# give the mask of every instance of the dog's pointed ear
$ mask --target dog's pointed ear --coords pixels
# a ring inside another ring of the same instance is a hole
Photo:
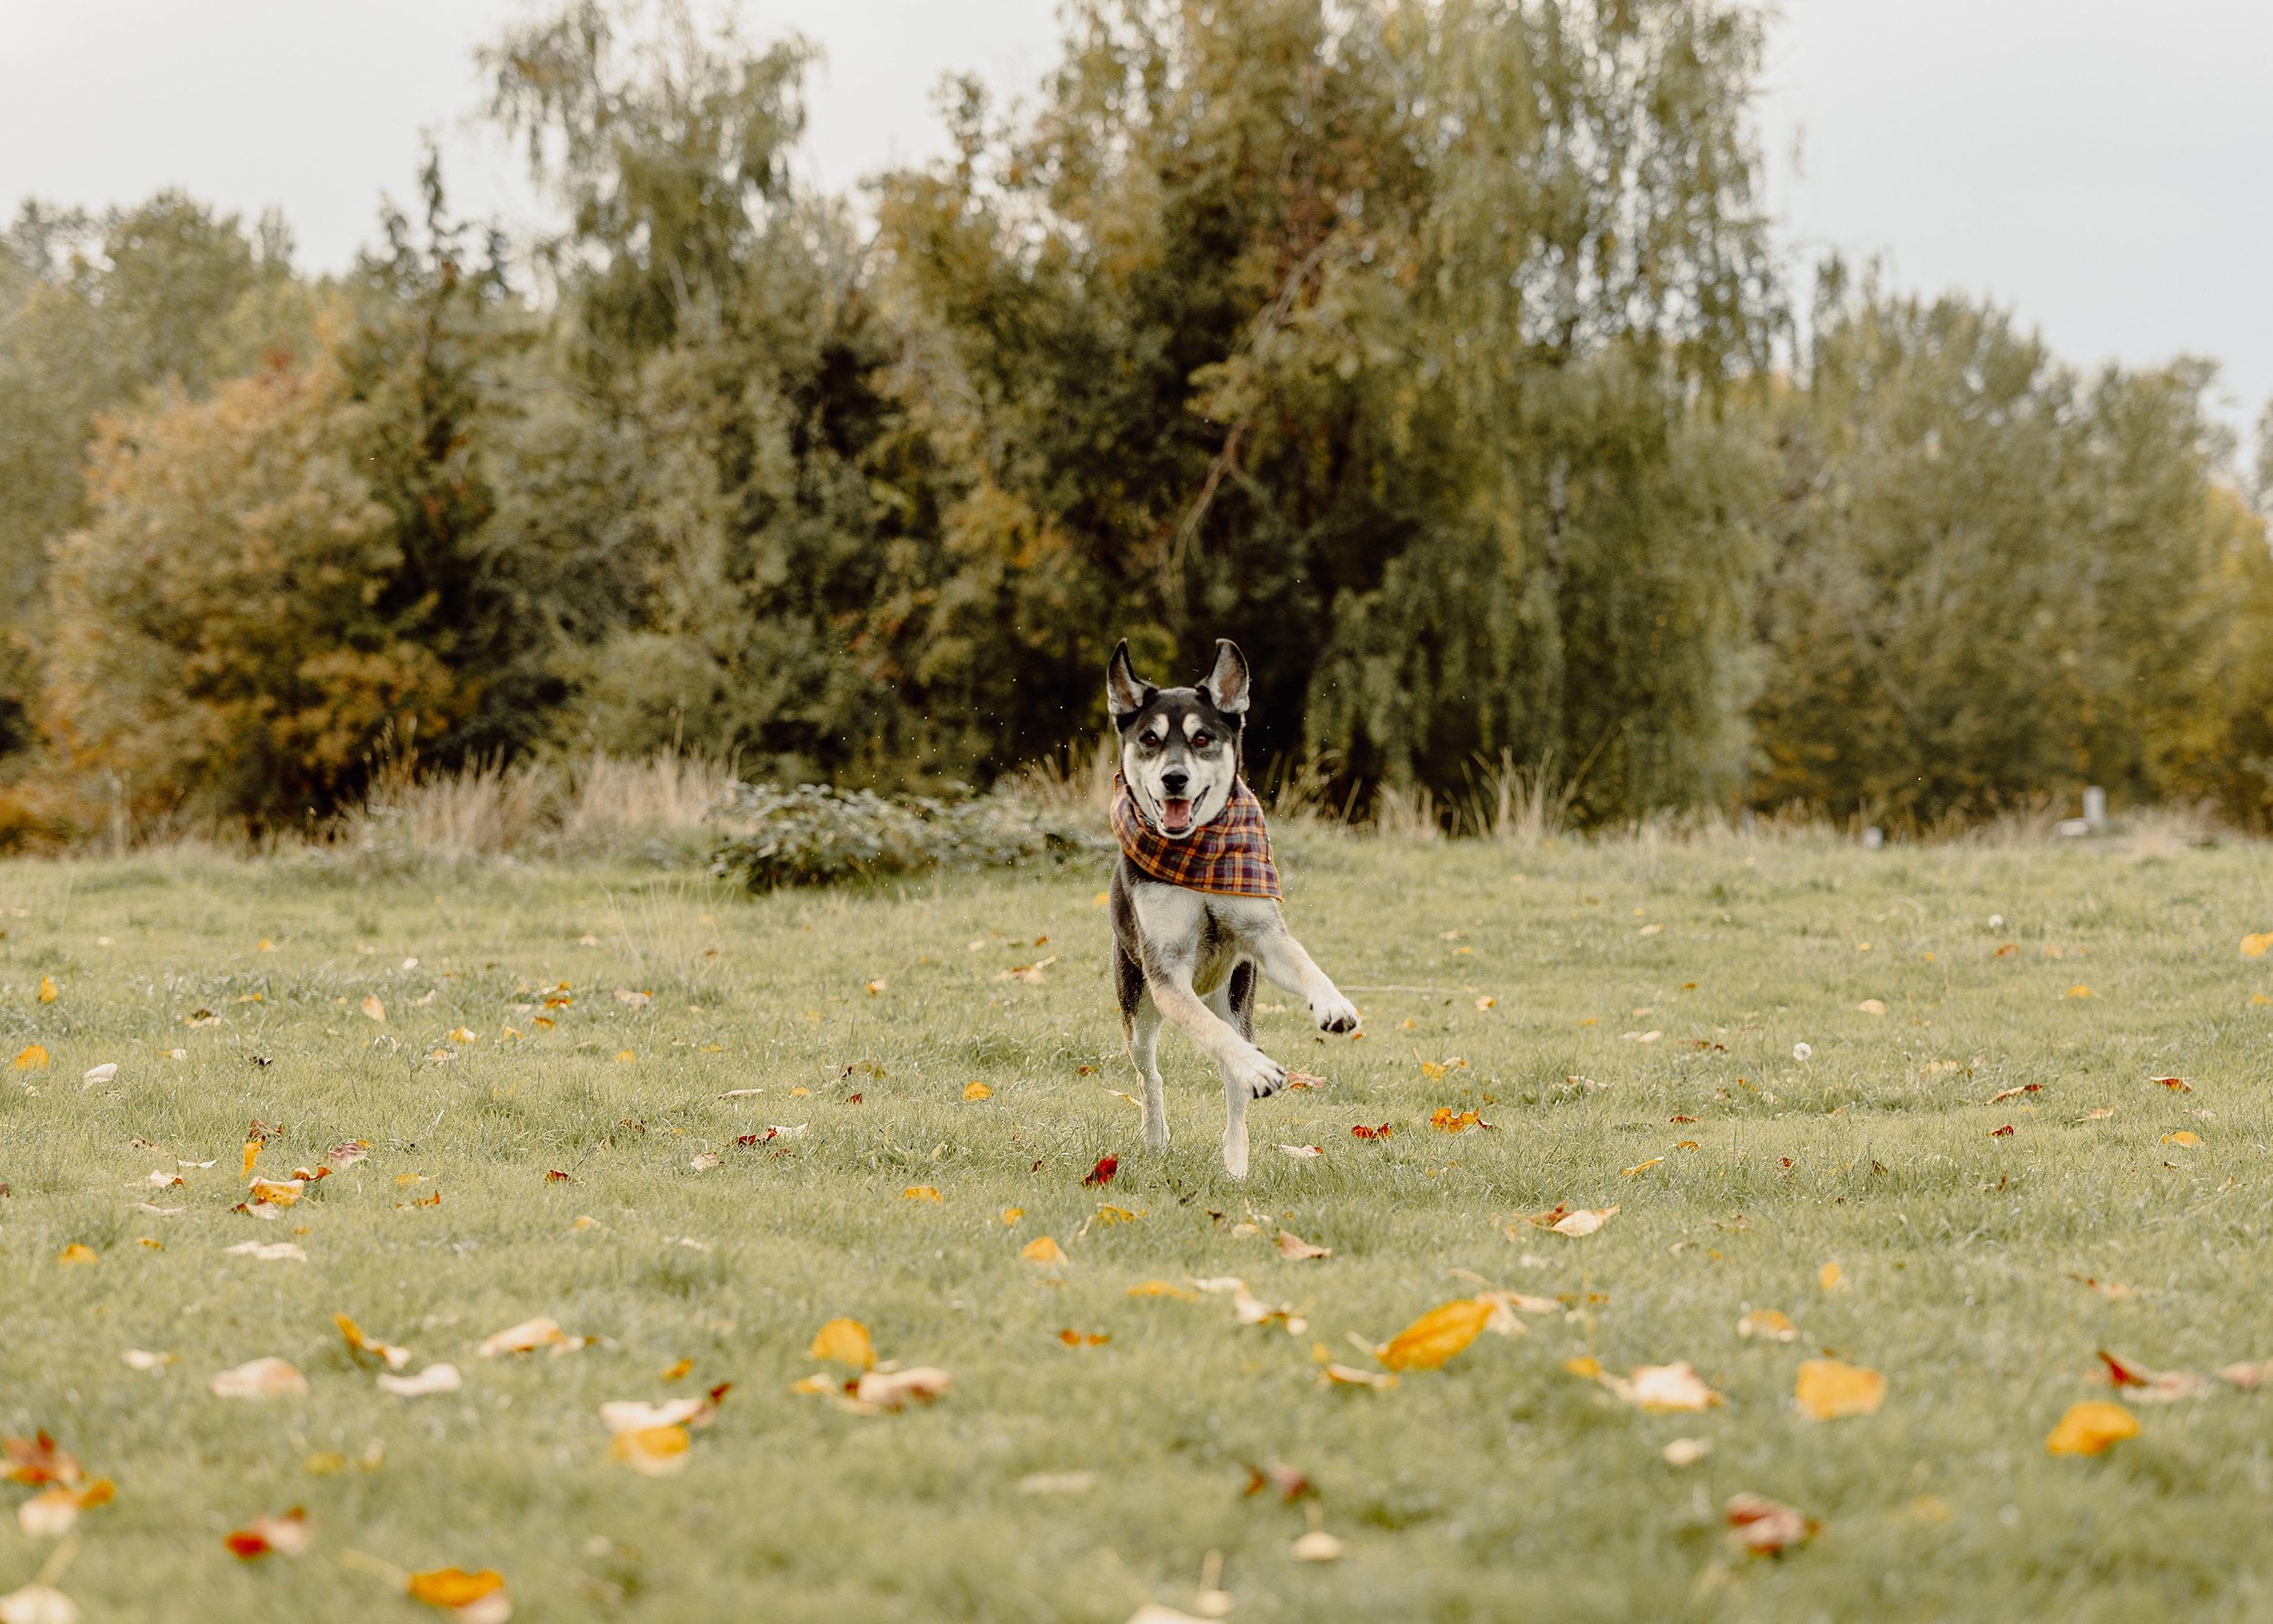
[[[1127,641],[1124,638],[1118,644],[1108,664],[1106,681],[1106,696],[1109,714],[1116,727],[1123,727],[1151,700],[1157,691],[1153,686],[1139,679],[1134,673],[1129,657]]]
[[[1243,716],[1249,705],[1251,682],[1247,663],[1237,645],[1228,639],[1217,639],[1216,663],[1204,686],[1211,702],[1218,711],[1235,717]]]

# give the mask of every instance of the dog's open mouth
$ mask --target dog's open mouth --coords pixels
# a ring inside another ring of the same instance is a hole
[[[1192,827],[1195,803],[1189,799],[1164,798],[1161,804],[1161,824],[1163,832],[1169,835],[1180,835],[1189,831]]]

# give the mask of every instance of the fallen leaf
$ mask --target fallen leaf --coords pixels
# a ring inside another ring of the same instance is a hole
[[[2070,1406],[2046,1440],[2047,1452],[2056,1455],[2078,1456],[2101,1454],[2118,1441],[2137,1436],[2140,1429],[2137,1418],[2120,1405],[2104,1401],[2085,1401]]]
[[[2134,1289],[2125,1285],[2071,1273],[2068,1278],[2086,1286],[2109,1300],[2119,1300],[2136,1298],[2138,1294]]]
[[[2014,1137],[2016,1130],[2013,1125],[2008,1124],[1988,1131],[1988,1137],[1996,1138]]]
[[[1131,1298],[1171,1298],[1185,1300],[1197,1300],[1197,1292],[1167,1281],[1155,1279],[1140,1283],[1128,1288],[1125,1295]]]
[[[1116,1174],[1118,1167],[1117,1156],[1108,1154],[1099,1158],[1089,1173],[1083,1178],[1082,1184],[1086,1187],[1101,1188],[1110,1183]]]
[[[1325,1154],[1323,1148],[1317,1146],[1301,1146],[1281,1143],[1276,1147],[1283,1154],[1294,1159],[1309,1159],[1322,1158]]]
[[[308,1260],[305,1251],[295,1242],[262,1243],[252,1239],[224,1248],[225,1255],[247,1256],[264,1261],[289,1260],[305,1262]]]
[[[537,1317],[494,1334],[482,1341],[477,1349],[480,1358],[490,1358],[531,1351],[537,1348],[561,1344],[565,1339],[561,1328],[550,1317]]]
[[[2247,934],[2240,940],[2240,951],[2242,956],[2254,958],[2264,957],[2268,950],[2273,948],[2273,932]]]
[[[1376,1352],[1379,1361],[1392,1370],[1437,1369],[1474,1342],[1494,1313],[1495,1305],[1479,1298],[1463,1298],[1442,1304],[1415,1320]]]
[[[2031,1083],[2005,1089],[1992,1096],[1988,1103],[1993,1105],[2024,1095],[2041,1091],[2042,1084]]]
[[[59,1484],[48,1488],[18,1506],[17,1512],[20,1529],[28,1538],[58,1538],[70,1531],[82,1511],[108,1504],[115,1497],[115,1486],[109,1479],[100,1479],[75,1487]]]
[[[2234,1362],[2222,1368],[2218,1373],[2220,1378],[2239,1388],[2252,1389],[2263,1384],[2269,1376],[2273,1376],[2273,1361]]]
[[[325,1160],[335,1172],[342,1171],[366,1159],[370,1148],[366,1140],[355,1140],[336,1145],[326,1154]]]
[[[1383,1139],[1393,1136],[1393,1128],[1390,1123],[1385,1122],[1376,1127],[1362,1125],[1354,1125],[1351,1129],[1352,1136],[1360,1139]]]
[[[409,1574],[406,1582],[406,1592],[414,1599],[433,1607],[456,1612],[467,1624],[502,1624],[512,1613],[503,1576],[493,1569],[469,1572],[455,1567]]]
[[[43,1005],[51,1004],[56,1000],[59,995],[57,985],[50,977],[43,976],[37,987],[37,1001]]]
[[[35,1580],[0,1597],[0,1624],[77,1624],[80,1615],[76,1606],[65,1593]]]
[[[2129,1391],[2137,1401],[2160,1403],[2203,1397],[2211,1388],[2208,1378],[2193,1372],[2180,1371],[2158,1372],[2121,1359],[2102,1348],[2096,1352],[2104,1368],[2094,1374],[2112,1386]]]
[[[646,1476],[666,1476],[682,1469],[687,1460],[692,1439],[685,1427],[675,1423],[615,1431],[611,1445],[611,1457]]]
[[[2091,987],[2082,984],[2077,984],[2070,987],[2063,996],[2067,998],[2080,999],[2088,999],[2094,996]]]
[[[1815,1358],[1803,1361],[1798,1369],[1794,1399],[1802,1412],[1818,1420],[1877,1413],[1883,1399],[1887,1380],[1881,1373],[1830,1358]]]
[[[1887,1011],[1887,1006],[1881,1000],[1874,997],[1862,1000],[1857,1007],[1859,1012],[1876,1016],[1885,1016]]]
[[[866,1328],[856,1320],[840,1317],[826,1322],[816,1334],[808,1349],[808,1357],[841,1364],[858,1371],[865,1371],[874,1368],[877,1362],[872,1341]]]
[[[1058,1339],[1066,1346],[1076,1348],[1092,1348],[1104,1345],[1111,1341],[1110,1332],[1083,1332],[1068,1328],[1059,1330]]]
[[[1291,1260],[1329,1259],[1333,1255],[1331,1249],[1315,1246],[1282,1228],[1277,1233],[1276,1239],[1277,1249],[1282,1258]]]
[[[988,1085],[979,1081],[971,1081],[963,1091],[963,1098],[974,1100],[982,1100],[991,1098],[994,1092]]]
[[[35,1043],[26,1047],[16,1055],[13,1063],[14,1069],[20,1071],[42,1069],[46,1068],[50,1061],[49,1052],[44,1046]]]
[[[2183,1129],[2163,1135],[2159,1142],[2190,1148],[2199,1146],[2202,1142],[2198,1135],[2191,1130]]]
[[[1067,1261],[1066,1255],[1051,1236],[1044,1235],[1020,1248],[1019,1257],[1029,1262],[1045,1266],[1059,1265]]]
[[[1344,1553],[1344,1545],[1341,1540],[1322,1529],[1314,1529],[1293,1541],[1289,1550],[1296,1559],[1307,1562],[1321,1563],[1337,1560]]]
[[[296,1557],[305,1552],[310,1537],[305,1509],[296,1506],[279,1516],[264,1516],[255,1519],[250,1524],[225,1536],[223,1544],[232,1554],[248,1562],[273,1553]]]
[[[1329,1361],[1320,1371],[1319,1385],[1332,1387],[1361,1387],[1384,1390],[1396,1387],[1399,1378],[1394,1374],[1371,1371]]]
[[[1636,1367],[1627,1378],[1617,1378],[1604,1372],[1597,1379],[1622,1399],[1649,1413],[1697,1412],[1723,1404],[1723,1397],[1709,1387],[1686,1360],[1665,1365]]]
[[[1792,1321],[1781,1311],[1771,1309],[1757,1309],[1745,1313],[1738,1320],[1737,1329],[1740,1338],[1788,1342],[1797,1338],[1797,1331]]]
[[[82,1243],[72,1243],[57,1254],[58,1265],[70,1266],[93,1265],[98,1261],[98,1256],[94,1249]]]
[[[2175,1077],[2164,1077],[2150,1080],[2173,1092],[2182,1093],[2192,1091],[2191,1086],[2180,1078]]]
[[[1622,1169],[1622,1177],[1635,1177],[1664,1162],[1666,1158],[1656,1156],[1634,1166]]]
[[[930,1367],[917,1367],[897,1371],[869,1370],[861,1376],[853,1393],[858,1402],[886,1410],[899,1410],[911,1401],[932,1402],[948,1393],[952,1381],[945,1370]]]
[[[208,1380],[208,1390],[217,1397],[254,1399],[282,1396],[304,1396],[309,1391],[306,1380],[298,1369],[282,1358],[263,1357],[215,1374]]]
[[[384,1002],[376,994],[366,996],[360,1006],[361,1011],[365,1016],[375,1023],[384,1024],[386,1018],[386,1011]]]
[[[122,1359],[129,1368],[139,1371],[155,1372],[175,1362],[175,1356],[168,1352],[151,1351],[131,1348],[122,1351]]]
[[[1723,1509],[1732,1536],[1750,1555],[1773,1556],[1792,1546],[1806,1542],[1819,1531],[1821,1524],[1789,1507],[1749,1492],[1731,1497]]]
[[[1667,1442],[1661,1451],[1661,1456],[1669,1466],[1681,1468],[1695,1464],[1711,1452],[1712,1445],[1709,1439],[1696,1438],[1677,1438]]]
[[[383,1372],[375,1378],[376,1384],[383,1391],[396,1397],[407,1398],[445,1394],[460,1390],[463,1377],[456,1365],[448,1363],[428,1365],[414,1376],[402,1376]]]
[[[1620,1208],[1619,1203],[1602,1209],[1579,1209],[1568,1212],[1547,1227],[1554,1232],[1570,1238],[1582,1238],[1598,1231]]]
[[[1821,1289],[1827,1293],[1844,1289],[1846,1286],[1842,1267],[1833,1260],[1822,1266],[1818,1272],[1818,1281]]]
[[[1438,1131],[1449,1134],[1457,1134],[1470,1128],[1481,1125],[1480,1114],[1474,1110],[1456,1112],[1451,1107],[1442,1107],[1434,1111],[1429,1118],[1430,1126]]]

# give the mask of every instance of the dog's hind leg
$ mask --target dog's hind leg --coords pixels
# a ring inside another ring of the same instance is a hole
[[[1249,1043],[1253,1043],[1253,1010],[1256,977],[1253,965],[1243,961],[1236,965],[1223,984],[1203,997],[1207,1006]],[[1246,1119],[1247,1104],[1251,1097],[1249,1088],[1226,1065],[1218,1064],[1227,1097],[1227,1121],[1223,1144],[1226,1168],[1234,1178],[1244,1178],[1248,1169],[1249,1155]]]
[[[1129,1055],[1143,1088],[1143,1134],[1147,1148],[1157,1153],[1167,1149],[1170,1133],[1166,1120],[1164,1088],[1157,1066],[1157,1040],[1164,1017],[1145,985],[1140,969],[1116,941],[1114,967]]]

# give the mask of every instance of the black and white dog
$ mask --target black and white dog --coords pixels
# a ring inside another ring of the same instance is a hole
[[[1250,702],[1249,667],[1235,644],[1219,639],[1214,670],[1197,687],[1158,688],[1135,676],[1124,640],[1107,666],[1108,709],[1120,738],[1115,826],[1123,849],[1109,887],[1116,987],[1130,1057],[1143,1082],[1143,1128],[1147,1147],[1159,1152],[1170,1143],[1156,1047],[1163,1018],[1179,1028],[1218,1065],[1227,1098],[1222,1154],[1229,1175],[1243,1178],[1248,1170],[1247,1102],[1275,1094],[1287,1081],[1287,1071],[1252,1041],[1256,972],[1305,999],[1319,1029],[1338,1034],[1357,1028],[1360,1014],[1290,934],[1283,918],[1260,807],[1240,777],[1243,722]]]

